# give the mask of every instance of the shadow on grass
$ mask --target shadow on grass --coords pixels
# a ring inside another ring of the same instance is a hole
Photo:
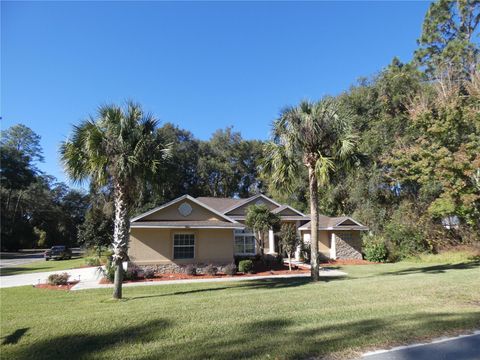
[[[228,359],[269,358],[294,359],[325,355],[340,351],[355,355],[354,350],[397,344],[439,334],[454,329],[473,327],[480,321],[480,312],[458,314],[446,313],[420,313],[406,315],[386,316],[356,321],[343,321],[333,324],[322,323],[321,318],[311,322],[298,322],[294,320],[282,318],[281,314],[274,317],[247,321],[239,318],[232,333],[229,323],[217,325],[225,327],[218,330],[216,325],[212,325],[211,332],[205,323],[191,329],[183,323],[174,326],[165,320],[156,320],[133,326],[126,326],[116,330],[99,334],[80,332],[51,338],[33,343],[27,347],[20,348],[12,354],[17,359],[67,359],[76,360],[94,357],[99,358],[172,359]],[[165,329],[172,330],[165,334]]]
[[[232,286],[227,286],[196,289],[181,291],[177,291],[169,293],[165,293],[133,297],[130,298],[126,297],[127,301],[151,298],[173,296],[179,296],[200,293],[207,293],[223,290],[257,289],[261,288],[266,289],[279,289],[296,287],[308,284],[311,282],[309,278],[283,278],[279,279],[270,279],[248,280],[240,282],[230,283]]]
[[[14,331],[14,332],[9,335],[2,337],[3,341],[2,340],[2,345],[12,344],[16,344],[21,338],[29,329],[30,328],[21,328]]]
[[[100,334],[90,334],[81,332],[77,333],[60,336],[34,343],[27,348],[21,350],[15,355],[15,359],[86,359],[99,354],[106,350],[114,348],[121,345],[126,346],[147,342],[156,341],[162,338],[162,333],[171,325],[168,321],[159,319],[147,322],[134,326],[125,326],[117,330]],[[135,358],[135,354],[130,354],[130,358]]]
[[[480,261],[472,261],[468,262],[453,264],[446,264],[429,266],[425,266],[413,267],[396,271],[382,273],[381,275],[406,275],[423,273],[430,274],[437,274],[444,273],[449,270],[466,270],[475,268],[480,267]]]

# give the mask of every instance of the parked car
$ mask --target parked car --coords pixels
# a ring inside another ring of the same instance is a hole
[[[44,256],[45,260],[47,261],[52,259],[57,260],[71,259],[72,255],[72,251],[70,249],[63,245],[59,245],[55,246],[52,246],[52,248],[45,251]]]

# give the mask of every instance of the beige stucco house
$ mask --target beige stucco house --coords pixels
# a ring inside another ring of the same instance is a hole
[[[213,264],[222,265],[233,262],[235,256],[253,256],[259,252],[253,233],[244,224],[248,206],[263,204],[280,217],[282,222],[294,222],[305,241],[309,242],[309,217],[290,206],[279,204],[261,193],[246,199],[203,197],[194,198],[188,195],[182,196],[161,206],[131,219],[130,244],[128,254],[131,261],[138,265],[153,265],[163,272],[177,271],[184,265],[193,263],[198,265]],[[338,250],[332,252],[330,248],[341,249],[346,244],[357,250],[358,254],[351,254],[355,257],[361,256],[359,244],[359,231],[367,229],[351,218],[331,218],[322,216],[321,218],[332,222],[325,222],[319,229],[319,249],[328,257],[339,258]],[[266,254],[276,254],[278,250],[278,238],[271,229],[265,249]],[[340,240],[331,241],[333,235]],[[347,252],[341,252],[342,256]]]

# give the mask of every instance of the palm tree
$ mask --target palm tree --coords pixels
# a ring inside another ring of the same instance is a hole
[[[311,275],[313,280],[319,281],[318,246],[318,232],[313,230],[318,228],[318,185],[327,185],[330,177],[337,169],[353,160],[354,154],[354,139],[350,126],[350,114],[342,114],[338,102],[331,98],[326,98],[316,102],[302,101],[298,106],[285,108],[278,119],[274,121],[272,141],[267,142],[265,146],[266,157],[264,163],[264,171],[271,176],[273,187],[285,192],[291,192],[295,177],[299,175],[301,163],[308,168],[311,223]]]
[[[246,225],[254,232],[257,245],[260,249],[262,257],[264,254],[264,243],[265,234],[271,229],[277,226],[281,219],[275,214],[270,211],[268,207],[262,204],[263,205],[253,205],[248,207],[245,220]]]
[[[130,226],[129,215],[134,198],[137,185],[146,179],[151,178],[158,172],[161,162],[169,153],[168,146],[163,146],[157,137],[156,127],[158,122],[149,114],[145,114],[140,105],[128,101],[125,107],[120,107],[115,105],[103,106],[98,109],[97,117],[86,120],[79,125],[74,127],[71,138],[62,143],[60,151],[63,164],[68,175],[74,182],[82,182],[88,180],[97,186],[109,187],[113,192],[114,210],[113,261],[116,266],[113,297],[119,300],[122,296],[122,282],[123,274],[122,263],[126,258],[126,253],[128,246]]]

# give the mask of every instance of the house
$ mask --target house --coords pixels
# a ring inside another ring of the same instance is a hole
[[[319,215],[317,239],[318,239],[318,249],[321,259],[362,259],[362,245],[361,232],[369,229],[357,221],[349,217],[331,217]],[[304,243],[310,243],[311,231],[311,221],[299,227],[299,231],[302,236]]]
[[[224,265],[232,262],[235,256],[253,256],[259,253],[253,232],[244,225],[248,206],[263,204],[279,216],[282,222],[290,222],[295,224],[308,243],[310,233],[309,222],[310,218],[294,208],[278,203],[263,194],[259,194],[245,199],[206,197],[195,198],[185,195],[131,219],[130,243],[128,254],[131,261],[140,266],[156,266],[159,272],[178,272],[184,265],[193,263],[199,266],[210,264]],[[352,242],[352,248],[361,251],[357,243],[358,232],[367,228],[350,218],[334,218],[322,217],[322,219],[337,219],[319,228],[319,245],[322,244],[321,251],[327,256],[340,257],[348,252],[335,250],[330,254],[330,245],[337,249],[343,249],[344,245]],[[266,254],[278,254],[278,238],[271,229],[264,249]],[[337,240],[332,244],[324,239],[332,237],[333,233],[342,241]],[[350,252],[356,257],[362,253]],[[347,233],[351,234],[351,238],[346,237]]]

